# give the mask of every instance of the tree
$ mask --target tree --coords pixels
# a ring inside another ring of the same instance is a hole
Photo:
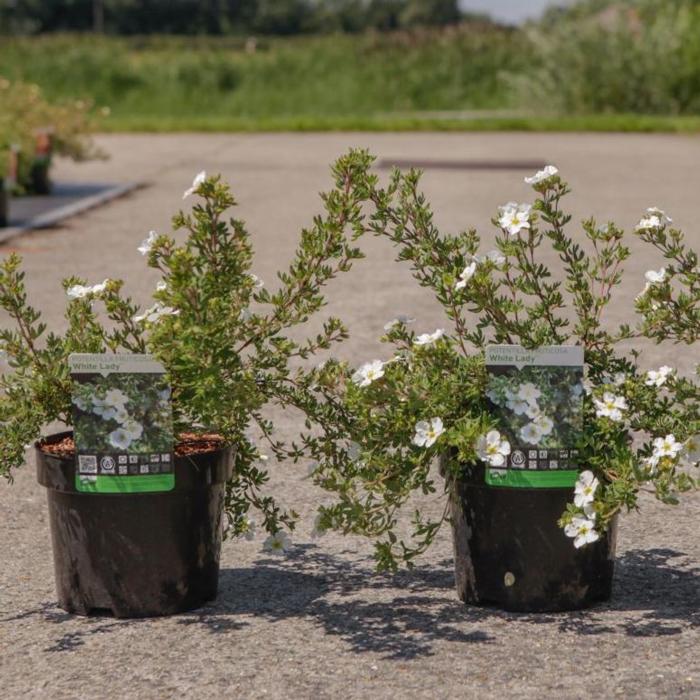
[[[409,0],[400,14],[400,25],[405,26],[442,26],[459,22],[462,16],[457,0]]]

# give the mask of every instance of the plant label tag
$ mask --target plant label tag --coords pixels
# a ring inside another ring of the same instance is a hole
[[[577,446],[583,429],[583,388],[584,355],[582,346],[545,346],[532,351],[516,345],[493,345],[486,348],[485,361],[488,374],[487,399],[503,439],[510,443],[510,452],[500,465],[486,465],[486,482],[492,486],[519,488],[570,488],[575,484],[580,468]]]
[[[175,485],[171,390],[166,380],[164,367],[149,354],[73,354],[68,357],[72,381],[72,411],[76,457],[76,489],[88,493],[134,493],[171,491]]]

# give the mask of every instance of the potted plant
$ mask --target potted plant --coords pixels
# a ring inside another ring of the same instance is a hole
[[[3,112],[0,118],[6,125],[6,129],[12,137],[12,142],[20,146],[16,187],[19,194],[51,194],[50,169],[53,155],[59,155],[78,161],[106,157],[104,152],[97,147],[92,139],[92,135],[100,124],[101,118],[110,113],[107,108],[98,109],[90,100],[71,100],[59,102],[52,102],[46,99],[39,86],[18,81],[10,81],[0,76],[0,100],[3,105]]]
[[[10,152],[0,147],[0,228],[8,226],[9,221],[10,189],[9,175]]]
[[[50,177],[50,171],[53,154],[53,136],[52,129],[48,128],[38,129],[35,133],[35,148],[29,176],[28,189],[31,193],[39,195],[47,195],[51,193],[52,189],[52,183]]]
[[[326,397],[316,410],[325,427],[323,436],[306,438],[316,461],[313,479],[337,499],[319,510],[319,530],[333,528],[374,538],[379,569],[394,569],[400,561],[409,565],[430,545],[444,521],[453,524],[457,590],[464,602],[524,611],[575,609],[610,597],[618,512],[637,508],[639,491],[652,491],[663,503],[676,504],[681,493],[697,486],[700,430],[700,390],[696,376],[685,376],[670,367],[649,367],[634,343],[644,340],[695,345],[700,334],[700,279],[698,257],[662,210],[649,209],[633,233],[660,253],[664,267],[646,273],[646,285],[629,309],[636,319],[613,330],[603,317],[622,278],[624,262],[631,255],[622,230],[613,224],[600,226],[590,218],[573,237],[565,232],[570,219],[560,207],[569,188],[552,165],[527,180],[538,195],[533,205],[506,204],[493,221],[499,231],[495,249],[485,253],[474,229],[452,237],[439,233],[415,172],[395,172],[385,189],[370,175],[366,188],[375,208],[369,228],[397,245],[398,260],[408,262],[418,283],[430,290],[444,309],[450,326],[417,334],[411,326],[414,319],[401,317],[387,324],[382,340],[390,347],[385,357],[352,367],[337,361],[326,363],[313,380]],[[416,494],[433,494],[439,487],[431,467],[438,457],[446,494],[442,514],[436,518],[415,507],[410,538],[402,536],[399,515]],[[521,363],[544,352],[586,356],[580,367],[535,366],[499,373],[486,363],[506,357]],[[556,461],[539,470],[540,449],[569,439],[565,456],[575,466],[565,469]],[[527,446],[516,455],[514,439]]]
[[[274,552],[288,548],[295,511],[283,509],[265,487],[271,457],[285,457],[288,448],[276,438],[267,410],[272,404],[286,405],[290,387],[305,384],[305,369],[294,367],[302,360],[342,339],[346,333],[341,321],[330,317],[311,337],[300,339],[299,328],[324,305],[323,286],[361,255],[346,233],[363,225],[355,182],[364,180],[365,161],[352,154],[335,163],[335,187],[323,196],[325,209],[304,232],[288,270],[279,273],[279,288],[270,292],[252,272],[253,250],[243,221],[224,217],[235,201],[221,179],[200,173],[185,194],[199,198],[190,212],[176,214],[172,224],[185,240],[151,232],[138,249],[152,268],[162,273],[151,306],[144,310],[122,293],[123,282],[109,279],[93,286],[74,276],[65,280],[67,329],[62,333],[48,332],[39,312],[29,304],[19,257],[11,255],[0,265],[0,304],[15,325],[0,331],[0,345],[10,366],[0,379],[0,474],[9,477],[25,460],[25,446],[35,443],[39,482],[47,487],[59,604],[68,611],[84,614],[105,609],[120,617],[168,614],[198,606],[216,595],[221,533],[252,537],[256,526],[251,511],[257,511],[268,537],[264,547]],[[105,442],[124,454],[124,474],[131,468],[130,446],[154,453],[146,470],[149,485],[136,487],[120,480],[121,458],[112,460],[76,463],[76,449],[85,439],[98,450]],[[115,379],[109,372],[125,359],[144,363],[150,379],[136,372]],[[57,420],[75,429],[41,437],[42,429]],[[168,430],[176,437],[173,469],[167,464],[167,439]],[[150,364],[159,363],[166,373],[159,375]],[[76,380],[85,371],[92,381]]]
[[[10,221],[10,202],[12,194],[16,189],[20,167],[20,145],[10,142],[11,130],[7,130],[3,131],[1,120],[0,121],[0,227],[5,227],[9,225]]]

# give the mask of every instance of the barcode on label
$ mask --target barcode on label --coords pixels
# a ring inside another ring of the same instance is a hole
[[[84,474],[97,474],[97,460],[96,456],[92,455],[79,455],[78,462],[79,469],[79,473]]]

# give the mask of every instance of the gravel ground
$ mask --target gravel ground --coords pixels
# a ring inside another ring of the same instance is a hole
[[[293,551],[284,560],[261,553],[261,541],[224,543],[219,600],[201,610],[167,619],[125,620],[74,617],[56,607],[45,497],[35,480],[32,457],[13,485],[0,485],[0,698],[164,698],[177,697],[290,698],[618,697],[700,697],[699,641],[700,545],[696,536],[700,498],[694,494],[673,510],[644,498],[642,513],[622,518],[613,601],[589,611],[565,614],[519,615],[463,606],[454,595],[450,534],[445,531],[415,571],[389,576],[373,574],[370,543],[333,534],[316,541],[310,539],[312,512],[323,495],[304,478],[305,468],[279,467],[272,482],[283,501],[302,513]],[[647,206],[660,205],[699,244],[695,196],[700,140],[681,136],[453,134],[366,135],[362,134],[280,135],[131,135],[103,137],[100,142],[113,154],[109,162],[79,165],[59,162],[56,176],[68,180],[148,181],[149,187],[51,230],[30,234],[1,247],[24,255],[31,295],[54,328],[62,325],[61,277],[74,272],[96,282],[108,276],[126,278],[131,293],[145,301],[156,280],[135,249],[150,228],[164,231],[194,173],[203,168],[230,178],[260,255],[254,271],[269,282],[289,258],[299,230],[318,208],[317,193],[328,186],[328,163],[351,145],[365,145],[384,158],[539,159],[557,164],[575,188],[568,202],[576,220],[590,214],[631,227]],[[431,331],[443,322],[438,308],[402,267],[391,263],[393,251],[383,241],[369,240],[366,247],[373,256],[332,286],[328,311],[345,317],[353,335],[340,354],[357,362],[386,354],[376,341],[387,319],[405,311],[417,316],[416,330]],[[489,220],[498,204],[530,197],[519,171],[430,170],[424,185],[436,208],[438,224],[450,231],[473,225],[490,234]],[[627,283],[612,309],[611,322],[627,318],[646,269],[661,265],[651,253],[634,250]],[[648,367],[670,361],[685,372],[699,359],[697,351],[653,347]],[[283,434],[292,434],[298,424],[294,415],[275,415]],[[437,510],[441,504],[435,499],[424,506]]]

